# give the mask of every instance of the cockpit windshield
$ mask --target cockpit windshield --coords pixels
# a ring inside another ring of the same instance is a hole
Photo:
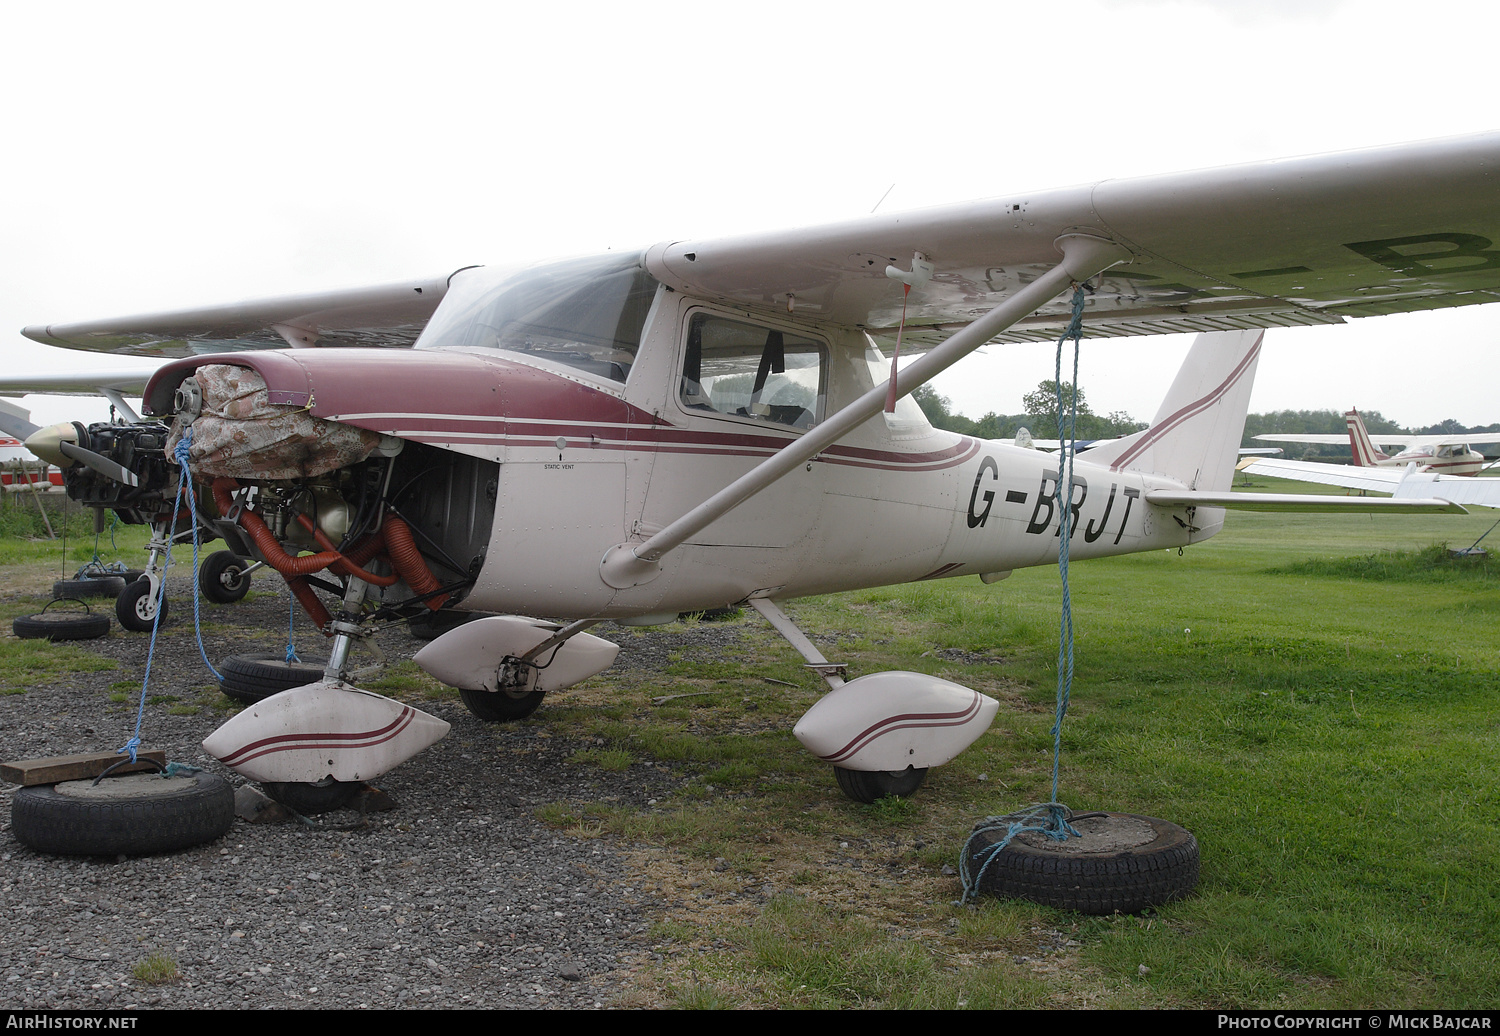
[[[639,255],[608,255],[560,262],[509,273],[478,268],[461,271],[453,277],[448,292],[414,346],[418,349],[473,347],[510,351],[557,363],[623,383],[638,350],[646,317],[656,293],[657,283],[644,268]]]

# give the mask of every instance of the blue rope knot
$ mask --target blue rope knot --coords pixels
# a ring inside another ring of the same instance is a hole
[[[1047,803],[1038,803],[1006,815],[988,817],[976,824],[965,844],[960,861],[960,872],[963,894],[957,905],[962,905],[977,897],[984,875],[992,863],[1017,835],[1030,831],[1042,833],[1054,841],[1061,842],[1070,837],[1080,837],[1080,832],[1071,825],[1072,811],[1056,801]],[[1005,833],[1002,838],[975,854],[971,848],[974,842],[1003,829]],[[978,873],[971,874],[971,860],[977,855],[982,861]]]
[[[124,746],[117,750],[116,754],[128,754],[130,758],[131,764],[137,762],[137,753],[142,741],[139,736],[139,717],[138,715],[137,728],[137,734],[129,739]]]
[[[289,595],[289,613],[288,636],[285,652],[285,661],[288,665],[302,662],[294,646],[294,625],[296,605],[295,595]]]

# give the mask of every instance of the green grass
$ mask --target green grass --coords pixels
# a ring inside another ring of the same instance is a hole
[[[114,661],[91,654],[85,649],[70,643],[52,643],[44,639],[22,640],[7,636],[0,639],[0,693],[18,694],[39,683],[50,682],[70,674],[109,671],[117,667]],[[14,614],[0,614],[0,619],[7,624],[17,614],[29,614],[40,611],[43,602],[33,602],[23,608],[0,609],[0,613],[10,611]]]
[[[132,974],[137,980],[150,985],[160,985],[178,981],[181,977],[175,960],[170,956],[161,952],[154,952],[132,966]]]
[[[603,674],[586,693],[610,702],[609,743],[694,777],[679,794],[648,809],[570,802],[566,815],[648,848],[679,853],[676,876],[661,873],[661,895],[684,902],[665,922],[661,964],[641,980],[634,1002],[692,1007],[1051,1007],[1250,1008],[1489,1007],[1500,1001],[1500,900],[1494,894],[1500,811],[1500,645],[1490,633],[1500,606],[1500,571],[1483,561],[1449,559],[1441,543],[1468,547],[1494,520],[1483,512],[1464,517],[1230,515],[1225,533],[1204,545],[1076,565],[1071,572],[1078,662],[1063,738],[1060,797],[1077,809],[1110,809],[1165,817],[1193,830],[1203,849],[1198,895],[1141,917],[1091,918],[991,897],[958,909],[958,880],[947,873],[972,822],[1049,796],[1058,596],[1056,569],[1029,569],[991,587],[967,578],[793,601],[787,608],[808,632],[842,634],[825,652],[858,674],[896,667],[942,675],[999,697],[1002,711],[990,731],[909,800],[860,807],[841,798],[829,774],[794,743],[788,727],[821,692],[792,652],[748,617],[732,659],[679,657],[666,678]],[[651,697],[723,688],[726,692],[649,707]],[[764,675],[797,684],[762,695]],[[744,888],[769,898],[747,904]]]
[[[96,539],[93,527],[93,512],[76,504],[68,504],[66,523],[59,510],[61,495],[56,493],[49,502],[48,513],[55,537],[49,537],[34,503],[24,494],[6,494],[0,501],[0,566],[38,562],[55,566],[56,578],[73,575],[79,565],[92,559],[97,545],[98,555],[106,562],[122,560],[132,567],[144,567],[147,555],[143,549],[149,538],[149,528],[145,526],[109,525]],[[180,547],[173,561],[181,560]]]
[[[1055,568],[1026,569],[991,587],[966,578],[793,601],[786,608],[832,658],[859,674],[898,668],[940,675],[997,697],[1002,707],[993,728],[910,798],[860,806],[841,797],[828,770],[797,745],[790,727],[826,689],[752,612],[724,625],[741,638],[728,652],[681,650],[665,672],[609,671],[547,703],[528,724],[581,746],[572,763],[606,772],[663,773],[656,801],[633,806],[614,798],[552,802],[538,814],[569,838],[613,837],[637,864],[630,883],[665,909],[650,935],[653,961],[633,975],[625,1005],[696,1007],[1490,1008],[1500,1000],[1500,899],[1494,893],[1500,848],[1500,644],[1491,632],[1500,611],[1500,571],[1484,560],[1450,560],[1441,544],[1468,547],[1495,519],[1483,511],[1463,518],[1230,514],[1224,534],[1200,546],[1077,564],[1071,572],[1078,662],[1063,738],[1060,797],[1077,809],[1111,809],[1165,817],[1193,830],[1203,850],[1198,894],[1142,917],[1091,918],[991,897],[962,908],[951,866],[973,821],[1048,797],[1059,590]],[[101,661],[71,646],[0,640],[0,686],[19,688]],[[368,686],[408,699],[443,693],[405,664]],[[10,600],[10,615],[38,610],[40,600]],[[107,691],[133,702],[136,686],[122,680]],[[1279,483],[1272,492],[1318,491]]]

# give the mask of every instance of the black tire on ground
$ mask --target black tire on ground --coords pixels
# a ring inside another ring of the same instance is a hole
[[[211,602],[221,604],[233,603],[243,598],[250,588],[251,576],[245,571],[250,565],[232,551],[222,550],[210,555],[202,561],[199,571],[199,585],[202,592]]]
[[[13,633],[21,639],[48,639],[54,641],[63,641],[93,639],[107,635],[110,630],[110,620],[106,614],[91,612],[46,611],[32,615],[16,617],[13,621]]]
[[[278,692],[316,682],[322,678],[327,659],[309,658],[299,662],[288,663],[282,655],[268,654],[231,655],[221,661],[218,667],[221,675],[220,691],[228,697],[244,704],[252,704]]]
[[[13,798],[11,827],[18,840],[38,852],[72,855],[132,855],[180,850],[218,838],[228,831],[234,819],[234,790],[218,775],[202,772],[168,779],[150,772],[104,779],[97,788],[88,780],[21,788]]]
[[[460,689],[461,700],[467,709],[477,718],[489,722],[512,721],[527,718],[541,705],[545,692],[537,691],[518,697],[513,697],[503,692]]]
[[[314,815],[335,810],[346,806],[364,785],[360,782],[340,782],[329,778],[317,783],[283,782],[262,782],[262,787],[268,797],[304,815]]]
[[[135,632],[150,632],[154,629],[156,609],[160,609],[163,623],[167,617],[169,601],[163,596],[159,599],[152,597],[150,581],[142,578],[130,583],[116,599],[115,608],[116,618],[124,629]]]
[[[125,589],[126,580],[117,574],[79,579],[65,579],[54,582],[53,589],[53,599],[92,597],[116,597]]]
[[[927,768],[908,767],[905,771],[861,771],[835,766],[834,771],[839,787],[849,798],[862,803],[871,804],[883,797],[908,797],[916,792],[926,779]]]
[[[127,569],[123,576],[127,585],[133,583],[145,575],[145,570],[139,569]]]
[[[980,890],[1005,898],[1017,898],[1087,914],[1135,913],[1188,896],[1195,889],[1199,875],[1199,847],[1193,835],[1178,825],[1156,818],[1120,813],[1108,813],[1074,819],[1072,823],[1085,837],[1056,843],[1040,833],[1021,833],[997,854],[980,876],[987,850],[1003,838],[1003,831],[974,834],[965,848],[970,874],[976,876]]]

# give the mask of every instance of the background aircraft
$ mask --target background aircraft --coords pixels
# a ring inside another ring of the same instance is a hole
[[[1411,463],[1417,464],[1419,470],[1451,475],[1473,476],[1489,464],[1484,455],[1472,449],[1472,444],[1500,444],[1500,433],[1415,434],[1405,433],[1369,433],[1357,409],[1345,413],[1353,461],[1356,466],[1367,467],[1383,466],[1403,470]],[[1347,438],[1330,434],[1295,434],[1268,433],[1255,436],[1257,440],[1306,444],[1330,445],[1343,443]],[[1376,448],[1376,444],[1402,447],[1399,453],[1391,457]]]

